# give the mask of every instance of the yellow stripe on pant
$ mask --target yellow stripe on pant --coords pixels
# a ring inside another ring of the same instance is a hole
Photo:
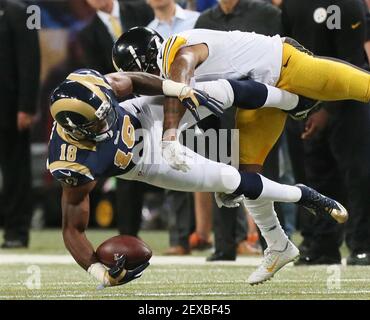
[[[345,100],[357,100],[362,102],[366,102],[370,101],[370,74],[351,65],[327,59],[316,57],[300,51],[290,44],[284,43],[283,48],[283,58],[280,79],[276,87],[314,99],[326,101]],[[256,164],[263,165],[264,161],[281,134],[284,128],[287,114],[278,109],[268,108],[253,110],[238,109],[236,117],[236,125],[240,132],[240,164]]]

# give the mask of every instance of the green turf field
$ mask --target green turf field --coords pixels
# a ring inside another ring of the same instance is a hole
[[[69,258],[61,240],[60,231],[34,231],[32,235],[31,249],[27,250],[0,250],[0,280],[0,299],[143,299],[229,299],[233,300],[252,299],[370,299],[370,267],[323,266],[317,267],[298,267],[288,266],[276,274],[275,278],[264,284],[252,287],[246,283],[246,279],[256,266],[234,264],[221,264],[203,263],[204,259],[201,255],[205,255],[210,253],[197,253],[198,264],[186,264],[186,258],[179,264],[159,264],[153,263],[145,272],[142,278],[125,286],[96,290],[96,284],[89,275],[74,263],[60,264],[44,263],[35,265],[40,271],[40,288],[28,288],[30,274],[26,272],[33,270],[30,263],[4,263],[4,257],[9,254],[24,257],[28,256],[41,255],[47,257],[57,255]],[[166,232],[143,232],[141,236],[152,248],[156,257],[166,248],[168,236]],[[90,231],[88,235],[95,245],[116,233],[113,231]]]

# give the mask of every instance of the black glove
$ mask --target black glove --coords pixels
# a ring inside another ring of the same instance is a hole
[[[122,285],[127,283],[133,280],[140,278],[144,270],[149,266],[149,262],[147,262],[131,270],[127,270],[125,267],[126,263],[126,256],[122,255],[117,261],[116,265],[110,269],[109,269],[108,273],[109,281],[112,286]]]

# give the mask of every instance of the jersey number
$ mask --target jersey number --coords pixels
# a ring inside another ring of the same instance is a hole
[[[68,161],[72,162],[76,161],[77,153],[77,147],[69,144],[67,148],[67,144],[62,144],[61,147],[60,161]]]
[[[135,143],[135,130],[133,125],[132,124],[128,115],[125,115],[123,121],[121,136],[123,142],[129,149],[133,148],[133,147]],[[133,156],[133,152],[127,152],[127,153],[119,149],[118,149],[115,155],[114,164],[119,167],[119,168],[124,169],[128,166],[131,161]]]

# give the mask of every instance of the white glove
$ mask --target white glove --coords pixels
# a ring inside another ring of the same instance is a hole
[[[235,208],[240,206],[240,204],[244,199],[245,201],[245,196],[243,195],[235,196],[237,195],[222,193],[224,192],[215,192],[215,200],[218,207],[221,208],[224,206],[228,208]]]
[[[184,172],[187,172],[190,168],[186,161],[190,158],[192,158],[190,156],[186,154],[186,150],[184,146],[180,144],[178,140],[175,140],[171,141],[162,141],[162,154],[163,158],[167,161],[171,168]]]

